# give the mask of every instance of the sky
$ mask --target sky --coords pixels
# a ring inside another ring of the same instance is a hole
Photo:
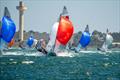
[[[102,32],[106,32],[107,27],[111,32],[120,32],[120,0],[22,0],[20,1],[23,1],[27,9],[24,13],[24,29],[27,31],[31,30],[41,32],[50,32],[53,25],[57,20],[59,16],[59,15],[62,11],[63,10],[63,6],[66,6],[69,14],[70,16],[70,20],[72,21],[74,28],[74,33],[80,31],[84,31],[85,28],[88,23],[90,30],[91,34],[93,32],[91,31],[97,30]],[[19,29],[19,12],[16,8],[19,4],[19,2],[20,0],[0,0],[0,19],[2,19],[4,11],[4,8],[5,6],[8,7],[9,11],[11,14],[11,16],[15,23],[17,28],[17,32]]]

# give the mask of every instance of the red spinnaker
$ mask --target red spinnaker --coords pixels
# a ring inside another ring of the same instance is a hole
[[[70,39],[73,33],[74,29],[72,23],[68,18],[61,16],[58,29],[57,34],[57,38],[56,38],[61,44],[66,45],[67,43]]]

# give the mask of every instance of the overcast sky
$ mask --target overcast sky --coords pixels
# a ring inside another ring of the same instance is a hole
[[[56,22],[59,16],[59,15],[62,11],[64,4],[67,8],[70,16],[70,20],[73,22],[74,28],[74,32],[83,31],[84,31],[85,26],[88,24],[90,28],[90,32],[94,31],[92,30],[96,30],[100,31],[105,32],[107,28],[112,32],[120,32],[120,0],[22,0],[28,9],[26,10],[24,15],[25,19],[25,24],[24,29],[27,31],[32,30],[42,32],[50,32],[51,28],[55,21]],[[4,7],[7,6],[11,14],[11,16],[15,23],[17,27],[17,31],[19,28],[19,13],[17,9],[16,8],[19,4],[19,0],[0,0],[0,19],[2,19],[4,11]]]

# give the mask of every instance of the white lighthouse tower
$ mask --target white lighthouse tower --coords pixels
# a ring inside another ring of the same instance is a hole
[[[25,6],[21,0],[19,3],[19,6],[15,7],[17,8],[18,11],[19,9],[19,38],[20,42],[23,41],[24,35],[23,37],[24,24],[24,11],[28,8],[26,7]]]

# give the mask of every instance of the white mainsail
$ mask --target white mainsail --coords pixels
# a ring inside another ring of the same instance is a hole
[[[50,35],[50,39],[47,46],[46,45],[46,49],[49,53],[49,51],[53,51],[54,49],[55,44],[56,40],[57,32],[59,24],[59,22],[55,22],[52,28]]]

